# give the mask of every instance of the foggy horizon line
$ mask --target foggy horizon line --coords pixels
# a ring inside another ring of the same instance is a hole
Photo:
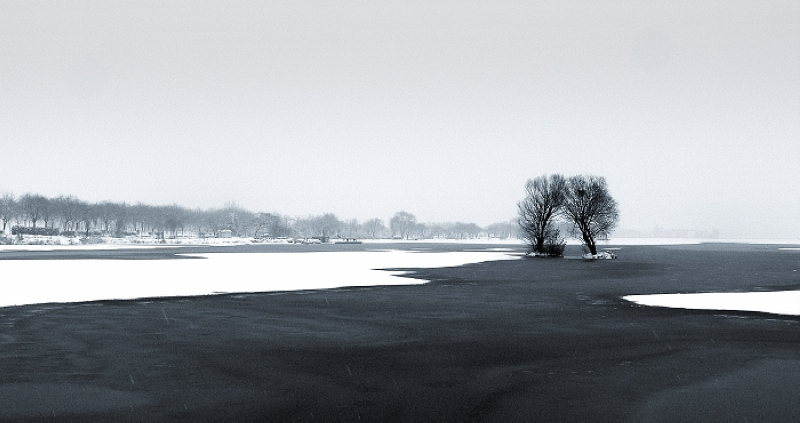
[[[152,204],[138,200],[134,202],[111,200],[107,199],[95,201],[85,200],[72,194],[66,195],[49,196],[32,192],[27,192],[21,195],[15,195],[9,191],[0,191],[0,220],[13,221],[19,222],[19,219],[3,219],[3,212],[2,208],[7,197],[11,197],[18,205],[20,200],[25,196],[42,197],[50,201],[65,200],[69,199],[88,205],[114,204],[129,207],[143,206],[156,209],[163,208],[177,208],[192,212],[209,212],[220,211],[228,209],[237,210],[257,216],[261,214],[266,214],[299,220],[316,218],[331,214],[338,220],[345,224],[354,221],[361,224],[376,219],[387,225],[391,218],[399,213],[408,213],[415,217],[415,213],[400,209],[388,218],[384,219],[379,217],[365,218],[342,218],[335,212],[308,213],[300,214],[283,213],[275,210],[269,211],[254,211],[250,208],[239,204],[236,200],[232,199],[225,202],[220,206],[199,207],[184,206],[176,202],[169,204]],[[621,226],[614,229],[612,238],[678,238],[729,239],[740,238],[727,236],[724,232],[716,228],[663,227],[656,225],[651,228],[640,228]],[[496,225],[518,225],[518,215],[504,220],[500,220],[484,225],[465,220],[434,220],[419,221],[416,223],[428,226],[455,224],[474,224],[483,230]],[[744,237],[748,239],[772,239],[772,237]],[[571,238],[570,234],[565,233],[564,238]],[[27,220],[24,216],[23,221]]]

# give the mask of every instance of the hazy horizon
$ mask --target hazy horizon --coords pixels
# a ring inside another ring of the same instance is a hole
[[[463,221],[485,225],[514,218],[527,179],[548,173],[604,175],[621,211],[620,228],[648,231],[655,229],[719,230],[721,238],[800,238],[800,27],[800,4],[794,1],[677,3],[673,2],[494,2],[176,1],[80,2],[7,1],[0,22],[0,191],[76,196],[87,201],[112,201],[214,208],[233,200],[248,210],[298,215],[334,213],[341,218],[387,219],[400,210],[415,214],[420,222]]]

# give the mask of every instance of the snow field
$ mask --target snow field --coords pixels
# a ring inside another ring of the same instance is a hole
[[[0,287],[0,307],[28,304],[77,302],[155,297],[192,296],[232,293],[326,289],[338,287],[423,284],[425,280],[397,277],[406,272],[375,270],[390,268],[426,268],[447,267],[486,261],[515,259],[516,257],[500,252],[464,252],[426,253],[389,250],[364,252],[255,253],[216,253],[185,255],[183,259],[143,260],[94,259],[82,260],[2,260],[3,283]]]
[[[671,294],[639,295],[631,295],[622,298],[642,305],[662,307],[690,309],[763,312],[773,314],[790,315],[800,315],[800,291],[780,291],[776,292],[711,293]]]

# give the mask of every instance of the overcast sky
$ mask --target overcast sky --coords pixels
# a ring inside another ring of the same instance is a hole
[[[718,229],[726,237],[800,237],[800,1],[784,1],[346,1],[12,1],[0,2],[0,192],[75,195],[89,201],[107,200],[208,208],[233,200],[246,209],[300,215],[334,212],[341,218],[388,218],[401,209],[415,214],[420,221],[471,221],[481,225],[513,219],[527,179],[547,173],[604,175],[621,209],[620,227],[643,230],[655,228]]]

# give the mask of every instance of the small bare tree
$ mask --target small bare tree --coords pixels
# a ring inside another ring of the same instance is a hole
[[[37,221],[41,220],[49,201],[46,197],[36,194],[30,194],[30,193],[22,196],[19,201],[20,206],[23,216],[32,223],[33,228],[36,228]]]
[[[518,204],[519,224],[524,239],[528,241],[534,253],[541,254],[546,254],[545,241],[559,242],[559,232],[552,224],[554,218],[558,216],[564,203],[567,186],[566,179],[561,174],[543,175],[526,182],[526,198]]]
[[[274,237],[279,236],[283,236],[286,232],[282,226],[280,216],[270,213],[257,213],[253,219],[254,233],[254,238],[259,238],[259,232],[261,236],[269,236]]]
[[[382,220],[375,218],[366,221],[363,225],[364,231],[373,239],[375,239],[377,234],[385,230],[385,226]]]
[[[17,213],[18,209],[18,205],[13,194],[6,192],[4,192],[0,198],[0,220],[2,220],[2,231],[5,233],[7,225],[13,219]]]
[[[327,213],[323,215],[315,216],[309,218],[309,222],[314,235],[324,239],[338,236],[344,226],[344,223],[338,219],[336,215],[332,213]]]
[[[79,202],[80,202],[75,196],[59,196],[54,201],[54,207],[56,215],[60,217],[62,224],[61,230],[66,231],[72,231],[77,225]]]
[[[413,214],[402,211],[397,213],[390,219],[390,227],[393,237],[396,233],[402,238],[408,238],[417,223],[416,217]]]
[[[565,215],[573,226],[573,232],[576,237],[580,237],[585,245],[589,248],[591,254],[597,254],[596,239],[603,237],[607,237],[616,225],[619,215],[616,201],[609,194],[605,178],[589,175],[571,176],[567,182],[566,198],[563,209]]]
[[[84,236],[88,238],[92,227],[98,219],[99,213],[95,204],[91,204],[80,200],[77,206],[77,215],[76,232],[78,224],[79,223],[83,224]]]

